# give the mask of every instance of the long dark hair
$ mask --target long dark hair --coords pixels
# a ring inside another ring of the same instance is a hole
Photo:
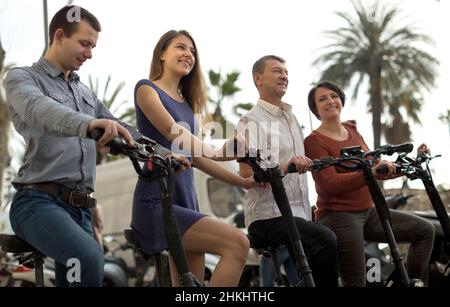
[[[186,30],[171,30],[164,34],[159,40],[154,49],[151,65],[149,80],[154,81],[160,79],[164,73],[163,68],[163,63],[161,59],[164,52],[168,47],[174,38],[182,35],[185,36],[191,40],[195,51],[194,58],[195,56],[195,64],[191,72],[187,75],[181,78],[179,89],[182,95],[187,101],[195,114],[199,114],[202,116],[206,115],[208,98],[205,84],[201,69],[198,52],[195,42],[191,35]]]

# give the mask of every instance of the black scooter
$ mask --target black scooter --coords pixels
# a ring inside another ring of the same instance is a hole
[[[261,157],[259,149],[249,152],[248,151],[245,157],[237,159],[237,162],[248,164],[252,169],[254,173],[254,178],[256,182],[269,183],[271,186],[274,198],[276,203],[287,226],[292,250],[291,256],[295,264],[301,280],[300,284],[297,286],[311,287],[315,287],[311,269],[308,264],[307,260],[301,241],[300,235],[296,226],[282,179],[284,177],[282,172],[277,165],[273,167],[262,168],[260,164],[264,162]],[[276,257],[276,248],[272,248],[271,251],[275,269],[278,276],[278,280],[277,283],[282,283],[281,273],[280,272]],[[293,173],[296,172],[295,166],[289,168],[289,172]],[[251,246],[253,241],[251,235],[250,238]],[[259,242],[262,246],[264,246],[264,242]]]
[[[144,137],[140,142],[135,142],[131,147],[122,137],[116,137],[105,145],[111,148],[110,154],[116,155],[121,154],[128,156],[132,162],[136,172],[141,179],[152,181],[157,180],[159,184],[163,211],[162,217],[164,225],[166,239],[169,252],[172,257],[179,275],[180,285],[184,287],[198,287],[202,285],[189,269],[186,254],[182,244],[181,237],[177,221],[173,211],[172,204],[175,171],[180,168],[180,163],[173,158],[164,158],[156,154],[154,148],[156,144],[153,140]],[[91,134],[93,139],[98,140],[103,134],[102,129],[95,129]],[[125,234],[129,236],[133,233],[128,231]],[[138,162],[144,162],[143,166]],[[127,240],[131,239],[128,236]]]
[[[436,262],[443,263],[442,274],[434,274],[437,268],[430,268],[431,274],[435,275],[430,277],[430,286],[435,286],[450,287],[450,216],[447,211],[433,181],[431,172],[429,166],[429,162],[440,155],[432,157],[427,154],[419,154],[416,159],[409,157],[405,154],[400,154],[395,162],[396,166],[398,172],[404,175],[411,180],[421,179],[435,213],[421,212],[412,212],[430,221],[435,225],[436,233],[435,245],[433,249],[431,263]],[[425,164],[425,168],[421,165]]]
[[[313,161],[312,169],[316,171],[329,167],[334,166],[353,171],[362,171],[364,177],[382,224],[395,266],[396,270],[400,277],[398,284],[391,283],[386,286],[398,286],[402,287],[423,286],[423,282],[419,280],[410,280],[408,275],[394,236],[392,229],[391,220],[388,206],[380,188],[377,183],[372,173],[373,162],[382,155],[391,155],[398,152],[411,152],[413,148],[413,144],[403,144],[401,145],[386,145],[369,152],[363,152],[360,146],[351,147],[342,149],[340,158],[327,157],[319,159]]]

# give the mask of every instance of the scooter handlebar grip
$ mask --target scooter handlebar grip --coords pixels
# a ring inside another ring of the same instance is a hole
[[[378,175],[384,175],[388,174],[388,167],[385,165],[383,165],[375,170],[375,173]],[[399,165],[396,165],[396,173],[398,174],[402,173],[401,168]]]
[[[117,155],[121,153],[128,145],[127,143],[122,137],[118,136],[119,137],[115,137],[105,145],[111,148],[110,153],[110,154],[115,155]],[[91,138],[97,141],[101,138],[104,133],[104,129],[98,128],[94,128],[90,133]]]
[[[380,167],[375,170],[375,173],[378,175],[384,175],[388,174],[388,167],[384,165]]]
[[[386,153],[387,155],[391,155],[398,152],[409,153],[413,150],[413,146],[414,147],[412,143],[405,143],[397,145],[392,145],[388,147],[388,149]]]
[[[288,169],[288,173],[295,173],[297,172],[296,165],[294,163],[290,163],[292,164],[289,164]]]
[[[171,160],[171,166],[173,169],[173,170],[177,171],[179,168],[180,170],[181,164],[179,161],[172,157]]]
[[[98,141],[100,139],[104,132],[104,130],[100,128],[94,128],[90,133],[91,138],[95,140],[96,141]]]

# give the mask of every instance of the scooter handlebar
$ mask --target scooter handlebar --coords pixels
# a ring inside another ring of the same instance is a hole
[[[293,163],[291,163],[288,167],[288,173],[295,173],[297,172],[296,165]]]
[[[173,157],[171,157],[171,162],[170,160],[171,166],[175,172],[176,171],[179,170],[181,167],[182,166],[180,162]]]
[[[95,140],[96,141],[98,141],[100,139],[104,132],[104,130],[100,128],[94,128],[90,133],[91,138]]]
[[[119,137],[115,137],[106,144],[106,146],[111,147],[110,154],[115,155],[117,155],[123,152],[124,148],[128,148],[128,143],[122,137],[118,136]],[[104,133],[104,130],[100,128],[95,128],[90,132],[91,138],[97,141],[101,138]]]
[[[404,144],[394,145],[385,145],[381,147],[381,150],[382,154],[389,155],[400,152],[405,153],[410,153],[413,149],[413,144],[411,143],[402,143]]]
[[[340,158],[326,157],[318,159],[314,159],[312,164],[309,169],[309,171],[318,170],[334,165],[338,165],[342,162],[345,161]],[[288,167],[288,173],[296,173],[297,171],[296,167],[294,163],[291,163]]]
[[[384,175],[388,174],[389,171],[387,166],[385,165],[383,165],[375,170],[375,173],[378,175]],[[395,166],[396,168],[396,172],[397,174],[401,174],[402,172],[402,167],[396,164]]]

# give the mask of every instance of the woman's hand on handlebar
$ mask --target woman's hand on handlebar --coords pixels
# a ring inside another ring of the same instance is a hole
[[[289,165],[294,164],[298,173],[301,174],[305,173],[309,170],[313,163],[313,161],[307,157],[305,156],[294,156],[286,163],[288,164],[283,165],[281,168],[284,174],[285,174],[289,173],[288,169]]]
[[[179,162],[181,167],[177,170],[177,173],[183,171],[192,167],[191,163],[186,156],[179,154],[171,153],[173,154],[171,154],[165,157],[172,157]]]
[[[101,128],[104,132],[100,139],[97,141],[100,145],[104,146],[115,137],[120,136],[124,138],[130,146],[134,146],[133,143],[133,139],[131,135],[126,128],[125,128],[117,122],[112,120],[106,119],[95,119],[90,122],[88,129],[89,133],[96,128]]]
[[[431,154],[431,152],[428,146],[424,143],[422,143],[417,149],[417,156],[424,154],[432,155]]]
[[[379,180],[385,180],[392,179],[403,175],[401,174],[397,174],[396,171],[396,166],[393,162],[383,160],[379,162],[372,168],[372,173],[374,177],[375,178]]]

